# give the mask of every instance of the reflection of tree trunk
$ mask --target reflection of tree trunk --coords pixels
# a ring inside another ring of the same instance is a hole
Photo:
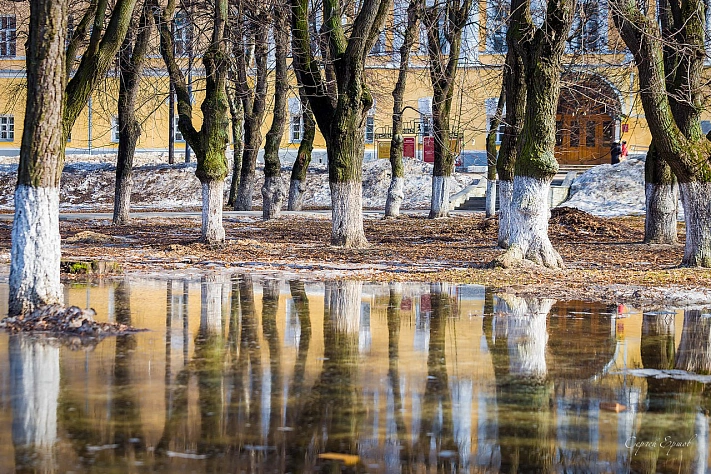
[[[271,395],[270,406],[269,433],[263,433],[265,440],[271,434],[273,440],[277,428],[281,425],[281,401],[282,397],[281,384],[280,345],[276,318],[279,305],[279,280],[266,280],[263,284],[262,328],[264,338],[267,342],[269,348],[271,385],[270,392]]]
[[[635,434],[636,438],[629,442],[657,441],[634,450],[631,459],[631,467],[634,472],[690,472],[693,458],[689,450],[696,448],[676,448],[669,450],[659,445],[667,438],[676,442],[686,441],[693,437],[698,394],[702,389],[701,385],[695,382],[676,380],[671,378],[659,379],[647,376],[647,410],[641,418],[639,428]],[[664,370],[679,368],[682,349],[685,340],[684,333],[675,362],[674,343],[674,315],[644,315],[641,343],[641,354],[644,368]],[[660,416],[668,417],[672,415],[676,421],[672,424],[660,423]],[[696,332],[695,321],[690,321],[691,335]],[[685,333],[687,328],[687,319],[685,315],[684,325]]]
[[[200,326],[195,343],[195,370],[198,381],[198,392],[201,426],[201,435],[198,444],[198,452],[208,454],[221,452],[224,442],[224,435],[221,416],[223,403],[222,394],[223,377],[222,366],[224,358],[224,341],[222,335],[222,323],[221,304],[222,282],[216,277],[211,275],[202,277],[201,288],[201,315]]]
[[[18,472],[57,472],[54,446],[57,440],[57,416],[60,379],[59,348],[35,341],[20,335],[11,335],[8,341],[12,397],[12,438],[15,451],[15,465]]]
[[[292,455],[288,456],[297,464],[290,467],[292,471],[308,471],[319,453],[328,452],[351,454],[358,454],[358,429],[365,415],[356,385],[358,349],[358,324],[352,320],[360,317],[360,307],[362,292],[362,283],[352,281],[326,282],[326,300],[324,320],[324,360],[321,373],[313,388],[297,424],[300,431],[291,444]]]
[[[711,318],[702,315],[700,310],[686,310],[684,317],[684,325],[677,358],[676,363],[676,368],[679,369],[702,374],[707,374],[711,373]]]
[[[430,290],[431,309],[430,328],[430,335],[427,361],[428,373],[422,407],[422,422],[417,449],[417,456],[424,456],[427,464],[433,464],[437,466],[437,471],[448,470],[456,470],[456,464],[450,467],[450,463],[456,463],[458,458],[451,454],[459,451],[453,436],[452,404],[446,364],[446,330],[447,320],[452,316],[451,305],[446,285],[442,284],[432,284]],[[447,456],[441,456],[445,451],[451,453]],[[429,449],[434,444],[435,448],[434,453]]]
[[[553,394],[553,383],[548,381],[545,359],[545,350],[547,342],[546,319],[554,300],[524,299],[507,295],[501,302],[508,315],[497,317],[496,340],[490,347],[496,380],[500,447],[502,472],[547,472],[551,470],[554,453],[554,428],[551,418],[550,407]],[[499,324],[505,317],[507,325],[500,330]],[[507,357],[502,356],[503,345],[507,346]],[[487,335],[487,339],[493,342],[493,336]],[[491,329],[485,328],[486,332],[491,333]]]
[[[137,345],[136,335],[132,334],[116,336],[113,382],[113,388],[111,400],[111,415],[114,434],[114,444],[117,444],[125,457],[129,457],[134,449],[140,452],[144,450],[140,412],[135,382],[131,376],[131,368]],[[117,323],[131,325],[130,286],[128,279],[121,280],[115,290],[115,315]]]
[[[391,283],[390,287],[389,302],[387,312],[388,336],[388,346],[389,366],[388,375],[393,395],[393,415],[395,422],[397,434],[398,447],[402,450],[400,458],[406,460],[410,458],[409,449],[410,443],[406,440],[407,434],[403,413],[404,401],[400,386],[399,363],[399,342],[401,321],[400,310],[402,299],[402,285],[399,283]]]
[[[298,351],[294,369],[294,374],[292,380],[292,385],[289,391],[294,397],[290,403],[291,409],[287,408],[287,422],[290,426],[295,427],[297,417],[301,410],[296,405],[298,400],[303,400],[304,381],[306,364],[311,338],[311,326],[309,302],[303,282],[293,280],[289,282],[292,297],[299,320],[300,326],[300,334]]]

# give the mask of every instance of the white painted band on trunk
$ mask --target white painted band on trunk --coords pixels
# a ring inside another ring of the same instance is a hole
[[[291,180],[290,184],[288,200],[288,211],[298,211],[302,209],[303,205],[304,197],[304,193],[306,189],[305,181],[299,180]]]
[[[691,182],[679,185],[684,212],[686,227],[686,238],[683,264],[694,266],[711,266],[711,183]]]
[[[358,335],[360,328],[360,321],[362,290],[362,282],[356,281],[334,281],[326,284],[330,287],[328,306],[331,321],[334,325],[334,330],[340,333]]]
[[[497,185],[496,180],[487,180],[486,195],[485,208],[486,216],[491,217],[495,215],[496,211],[496,201]]]
[[[261,191],[263,199],[263,220],[266,220],[276,218],[280,215],[285,192],[282,184],[281,177],[277,176],[266,176]]]
[[[360,247],[367,243],[364,233],[363,226],[362,199],[362,183],[358,182],[351,182],[335,183],[331,182],[330,185],[332,204],[332,244],[347,247]]]
[[[210,180],[202,183],[202,241],[210,243],[216,243],[223,242],[225,238],[225,231],[222,222],[222,215],[224,195],[224,180]]]
[[[205,335],[216,336],[222,334],[222,278],[218,275],[211,274],[202,277],[201,282],[201,315],[200,326]]]
[[[26,185],[18,185],[15,191],[15,209],[12,233],[11,258],[9,285],[9,311],[10,315],[30,312],[39,306],[63,302],[63,292],[60,280],[60,269],[61,247],[59,228],[59,188],[38,188]]]
[[[397,217],[400,213],[400,209],[404,196],[404,178],[400,177],[393,177],[391,180],[387,196],[385,208],[385,216],[390,217]]]
[[[432,176],[432,190],[430,216],[431,218],[446,217],[448,216],[449,208],[449,203],[451,191],[451,177],[445,176]]]
[[[499,205],[499,220],[498,243],[501,248],[508,248],[510,237],[510,210],[513,191],[513,181],[500,180],[498,183]]]
[[[645,186],[645,200],[646,204],[645,225],[645,242],[666,243],[670,244],[677,242],[677,220],[678,188],[677,184],[659,184],[647,183]]]

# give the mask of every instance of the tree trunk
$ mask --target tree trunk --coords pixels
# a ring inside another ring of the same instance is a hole
[[[285,9],[276,7],[274,14],[274,23],[273,34],[276,45],[275,60],[276,64],[275,71],[275,87],[274,104],[271,127],[266,136],[266,141],[264,151],[264,167],[265,181],[261,191],[263,198],[263,221],[278,217],[280,213],[285,194],[281,177],[281,164],[279,156],[279,149],[287,118],[286,112],[287,98],[289,87],[287,73],[287,53],[289,37],[287,31],[287,18]]]
[[[301,101],[303,125],[303,134],[292,170],[290,182],[288,201],[288,211],[300,211],[303,207],[304,193],[306,189],[306,180],[308,167],[310,163],[315,135],[316,126],[312,112],[307,98],[304,94],[303,87],[299,86],[300,97]]]
[[[499,213],[498,246],[504,249],[509,248],[510,238],[510,213],[515,164],[518,156],[519,138],[525,114],[527,87],[525,78],[523,60],[516,48],[517,39],[513,29],[508,29],[507,34],[507,43],[508,47],[502,81],[506,91],[506,97],[505,101],[507,110],[506,115],[504,136],[499,150],[496,164],[498,177]]]
[[[231,128],[233,144],[233,160],[232,177],[227,204],[229,208],[234,208],[234,204],[241,173],[243,148],[242,147],[242,131],[244,116],[242,104],[241,100],[236,98],[234,92],[230,93],[229,89],[227,94],[230,111],[231,121]]]
[[[684,209],[686,229],[686,239],[682,265],[692,267],[711,267],[711,182],[683,182],[679,184],[681,199]]]
[[[240,174],[240,178],[234,205],[234,209],[240,211],[247,211],[252,209],[252,203],[256,178],[255,173],[258,154],[262,144],[261,126],[264,119],[266,108],[267,80],[267,35],[259,33],[255,35],[255,51],[254,56],[256,63],[256,72],[255,85],[253,90],[249,88],[246,69],[247,65],[239,68],[239,79],[240,94],[243,98],[244,118],[244,134],[243,153]]]
[[[172,18],[176,4],[171,0],[164,11],[159,8],[153,8],[153,13],[160,35],[160,50],[171,79],[174,83],[178,100],[179,128],[187,143],[195,152],[197,161],[196,174],[202,185],[202,218],[201,241],[211,244],[224,242],[225,234],[222,224],[222,213],[224,182],[228,170],[225,152],[228,141],[228,109],[226,85],[228,62],[225,40],[225,31],[227,19],[227,0],[219,0],[214,3],[212,36],[203,57],[203,63],[205,67],[205,95],[201,107],[203,122],[200,131],[196,130],[193,124],[191,95],[183,75],[173,55],[174,45],[169,25],[165,18]]]
[[[150,34],[149,13],[147,9],[147,1],[137,27],[135,45],[130,33],[125,39],[119,54],[119,62],[120,74],[118,104],[118,121],[119,141],[117,157],[115,193],[113,219],[113,225],[124,225],[128,223],[132,188],[132,168],[136,145],[141,133],[140,125],[136,118],[136,97],[140,86],[143,64],[146,55]]]
[[[404,97],[410,62],[409,60],[411,49],[415,41],[418,28],[420,12],[422,7],[420,0],[411,0],[407,10],[407,23],[403,34],[404,38],[399,51],[400,57],[400,64],[397,82],[392,92],[393,100],[392,132],[390,153],[391,175],[391,181],[388,191],[385,208],[385,218],[395,218],[399,216],[401,204],[404,198],[404,177],[403,154],[404,140],[402,135],[403,129],[403,113]]]
[[[493,217],[496,212],[496,200],[497,158],[496,137],[501,123],[506,97],[506,74],[503,75],[502,82],[502,89],[497,104],[495,114],[489,125],[489,130],[486,140],[487,164],[487,184],[485,210],[487,218]]]
[[[564,266],[561,257],[553,247],[548,237],[548,222],[550,215],[550,184],[559,167],[554,157],[555,137],[555,120],[560,89],[560,77],[566,34],[572,20],[572,2],[564,1],[554,6],[549,5],[544,28],[535,27],[530,18],[530,7],[529,3],[512,4],[512,16],[510,28],[522,38],[516,46],[523,60],[527,90],[526,105],[520,150],[516,162],[509,222],[511,226],[509,249],[496,261],[507,268],[525,260],[551,268],[558,268]]]
[[[9,287],[9,316],[30,312],[41,305],[63,302],[63,294],[60,278],[59,186],[64,154],[64,144],[62,126],[65,73],[64,56],[65,40],[63,32],[67,21],[67,0],[52,2],[32,0],[30,4],[30,24],[26,55],[27,87],[26,111],[23,131],[17,182],[14,197],[15,206],[12,235]]]
[[[655,153],[654,142],[651,142],[645,164],[645,186],[646,206],[644,243],[667,244],[677,244],[677,205],[679,197],[679,192],[676,179],[669,166]]]
[[[225,231],[222,222],[222,217],[224,193],[224,181],[218,179],[214,180],[207,180],[201,183],[202,191],[202,220],[201,241],[208,243],[219,243],[225,240]]]

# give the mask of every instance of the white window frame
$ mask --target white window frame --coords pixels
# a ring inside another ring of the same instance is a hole
[[[14,141],[14,115],[0,115],[0,141],[6,142],[10,142]]]
[[[496,115],[496,110],[498,103],[498,98],[491,98],[485,99],[486,119],[486,127],[487,133],[491,131],[491,124]],[[506,114],[506,107],[504,106],[502,113],[502,119],[498,129],[496,133],[495,139],[495,143],[500,146],[505,132],[505,124],[503,119]]]
[[[12,58],[16,57],[17,36],[16,33],[16,15],[0,15],[0,57],[5,58]]]
[[[183,143],[186,141],[185,140],[178,126],[179,121],[179,117],[177,115],[174,119],[173,136],[175,144],[176,143]]]
[[[375,127],[374,116],[370,115],[366,117],[366,122],[365,126],[364,135],[365,143],[371,144],[374,143]]]
[[[174,49],[176,57],[184,57],[189,55],[190,47],[192,32],[192,25],[186,11],[182,10],[175,14],[174,21],[175,28],[174,29]]]
[[[118,143],[120,140],[119,122],[118,117],[114,116],[112,116],[111,121],[111,141],[114,143]]]
[[[303,114],[293,114],[290,116],[289,127],[289,143],[300,143],[303,138]]]
[[[507,32],[507,24],[506,19],[509,15],[510,7],[510,0],[487,0],[487,7],[486,32],[486,48],[489,53],[498,54],[505,54],[507,50],[506,36]],[[501,20],[498,24],[492,24],[493,19]],[[503,42],[499,48],[498,44],[498,39],[503,39]],[[506,11],[502,10],[505,6]]]

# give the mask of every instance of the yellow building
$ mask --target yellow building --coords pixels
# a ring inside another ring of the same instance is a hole
[[[589,163],[608,162],[610,145],[614,139],[627,140],[632,153],[645,151],[651,140],[637,92],[636,71],[610,20],[605,0],[586,0],[580,3],[569,45],[558,118],[557,154],[559,161],[569,163]],[[482,0],[474,6],[465,31],[453,107],[453,128],[461,136],[464,165],[484,159],[485,137],[498,100],[505,49],[505,20],[508,13],[507,0]],[[18,154],[20,145],[25,103],[24,45],[21,40],[27,27],[27,9],[25,4],[3,0],[0,7],[0,154]],[[392,88],[397,78],[402,26],[407,4],[402,0],[398,0],[372,53],[367,68],[367,81],[377,101],[368,116],[366,126],[366,159],[377,156],[378,141],[388,142],[392,113]],[[96,92],[75,124],[67,148],[68,153],[111,152],[117,148],[118,138],[116,117],[118,81],[115,69]],[[139,118],[142,123],[142,133],[138,143],[138,151],[167,151],[170,131],[168,97],[168,79],[155,43],[141,85]],[[431,87],[426,65],[423,28],[420,33],[421,42],[415,44],[403,115],[415,141],[416,154],[421,160],[426,140],[422,138],[431,130]],[[301,109],[294,80],[289,107],[289,122],[282,141],[282,156],[287,162],[294,158],[303,132]],[[179,12],[176,23],[176,47],[179,54],[188,51],[187,43],[193,36],[185,15]],[[201,103],[203,67],[198,56],[192,62],[193,89],[196,104]],[[314,153],[315,161],[325,161],[325,144],[321,136],[317,134]],[[184,151],[184,142],[174,123],[177,153]],[[184,53],[182,60],[186,71],[190,62]],[[265,134],[271,120],[268,115],[263,126]],[[70,28],[79,16],[70,16]],[[711,128],[711,122],[704,121],[704,129]],[[199,120],[200,109],[196,105],[195,112]]]

